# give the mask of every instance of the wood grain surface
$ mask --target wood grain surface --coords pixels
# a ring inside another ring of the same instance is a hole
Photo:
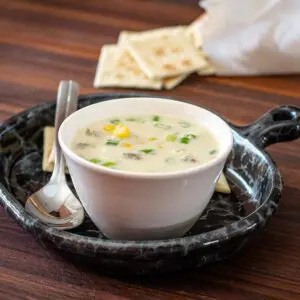
[[[0,209],[0,299],[101,299],[114,300],[137,299],[210,299],[273,299],[288,300],[300,299],[300,150],[300,141],[271,146],[269,150],[282,173],[285,183],[284,195],[278,212],[262,235],[232,260],[203,268],[197,271],[169,276],[144,279],[130,278],[123,280],[106,277],[98,270],[86,266],[73,264],[63,258],[56,252],[35,241],[31,235],[25,232]],[[115,42],[120,29],[141,30],[164,26],[189,23],[201,13],[196,0],[169,1],[157,0],[44,0],[0,0],[0,121],[35,104],[54,99],[58,82],[62,79],[73,79],[80,83],[82,93],[121,91],[116,89],[98,90],[93,89],[92,85],[99,49],[103,44]],[[194,75],[174,90],[156,92],[152,94],[171,96],[213,109],[234,123],[245,124],[252,121],[266,111],[279,104],[291,104],[300,106],[300,76],[241,78],[227,78],[199,77]]]

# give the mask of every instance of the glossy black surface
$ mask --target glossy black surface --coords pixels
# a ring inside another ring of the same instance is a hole
[[[112,241],[104,238],[87,216],[83,225],[70,231],[59,231],[44,225],[34,219],[25,212],[23,206],[26,198],[46,183],[51,175],[42,171],[42,157],[43,127],[54,124],[55,103],[47,103],[35,107],[11,118],[0,127],[0,201],[10,215],[23,227],[34,234],[37,238],[48,241],[50,246],[63,250],[68,258],[73,258],[82,262],[84,259],[98,264],[112,272],[123,269],[136,274],[142,274],[154,271],[168,271],[175,270],[185,267],[198,267],[204,264],[228,258],[242,248],[251,236],[259,229],[264,227],[276,210],[282,190],[282,184],[280,174],[269,156],[264,152],[263,147],[278,142],[292,140],[300,136],[300,113],[297,107],[287,106],[279,107],[268,113],[255,123],[243,128],[238,128],[232,125],[234,140],[234,146],[227,163],[225,171],[233,190],[231,196],[215,193],[207,208],[191,231],[184,237],[176,239],[140,242],[130,241]],[[106,94],[102,95],[81,96],[80,107],[101,101],[117,98],[132,96],[146,96],[141,94]],[[69,177],[69,184],[72,185]]]

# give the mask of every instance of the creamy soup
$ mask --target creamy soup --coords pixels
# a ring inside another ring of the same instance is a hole
[[[190,121],[168,116],[137,115],[139,116],[122,116],[98,121],[78,131],[72,143],[72,149],[76,154],[93,163],[110,168],[138,172],[167,172],[185,169],[197,166],[205,163],[215,158],[218,152],[218,142],[210,131],[205,127]]]

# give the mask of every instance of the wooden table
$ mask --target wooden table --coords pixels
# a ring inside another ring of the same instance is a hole
[[[64,260],[55,252],[47,249],[17,225],[0,209],[0,299],[103,299],[107,300],[144,299],[231,299],[300,299],[300,181],[299,177],[300,159],[300,141],[273,146],[268,149],[279,166],[285,181],[285,190],[279,211],[258,240],[251,244],[232,260],[195,271],[163,278],[120,280],[104,277],[100,271],[80,265],[74,265]],[[189,23],[201,13],[197,4],[198,0],[173,1],[154,0],[150,1],[118,0],[105,1],[97,0],[55,0],[49,1],[27,0],[0,0],[0,121],[35,104],[55,98],[55,91],[60,79],[74,79],[82,85],[82,93],[121,91],[116,89],[94,91],[92,84],[100,47],[104,44],[115,43],[120,29],[143,30],[155,27]],[[232,121],[243,124],[252,121],[266,111],[279,104],[289,104],[300,105],[300,77],[218,78],[199,78],[195,74],[174,90],[156,92],[152,94],[166,95],[188,100],[216,111]]]

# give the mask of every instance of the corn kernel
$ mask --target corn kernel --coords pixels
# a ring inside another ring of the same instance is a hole
[[[122,143],[121,146],[125,148],[132,148],[132,144],[128,143]]]
[[[110,132],[114,131],[116,127],[116,125],[112,124],[107,124],[103,126],[103,131]]]
[[[124,124],[120,124],[118,125],[117,125],[114,131],[114,133],[115,137],[120,138],[125,138],[129,137],[130,133],[130,132],[127,126],[123,125]]]

